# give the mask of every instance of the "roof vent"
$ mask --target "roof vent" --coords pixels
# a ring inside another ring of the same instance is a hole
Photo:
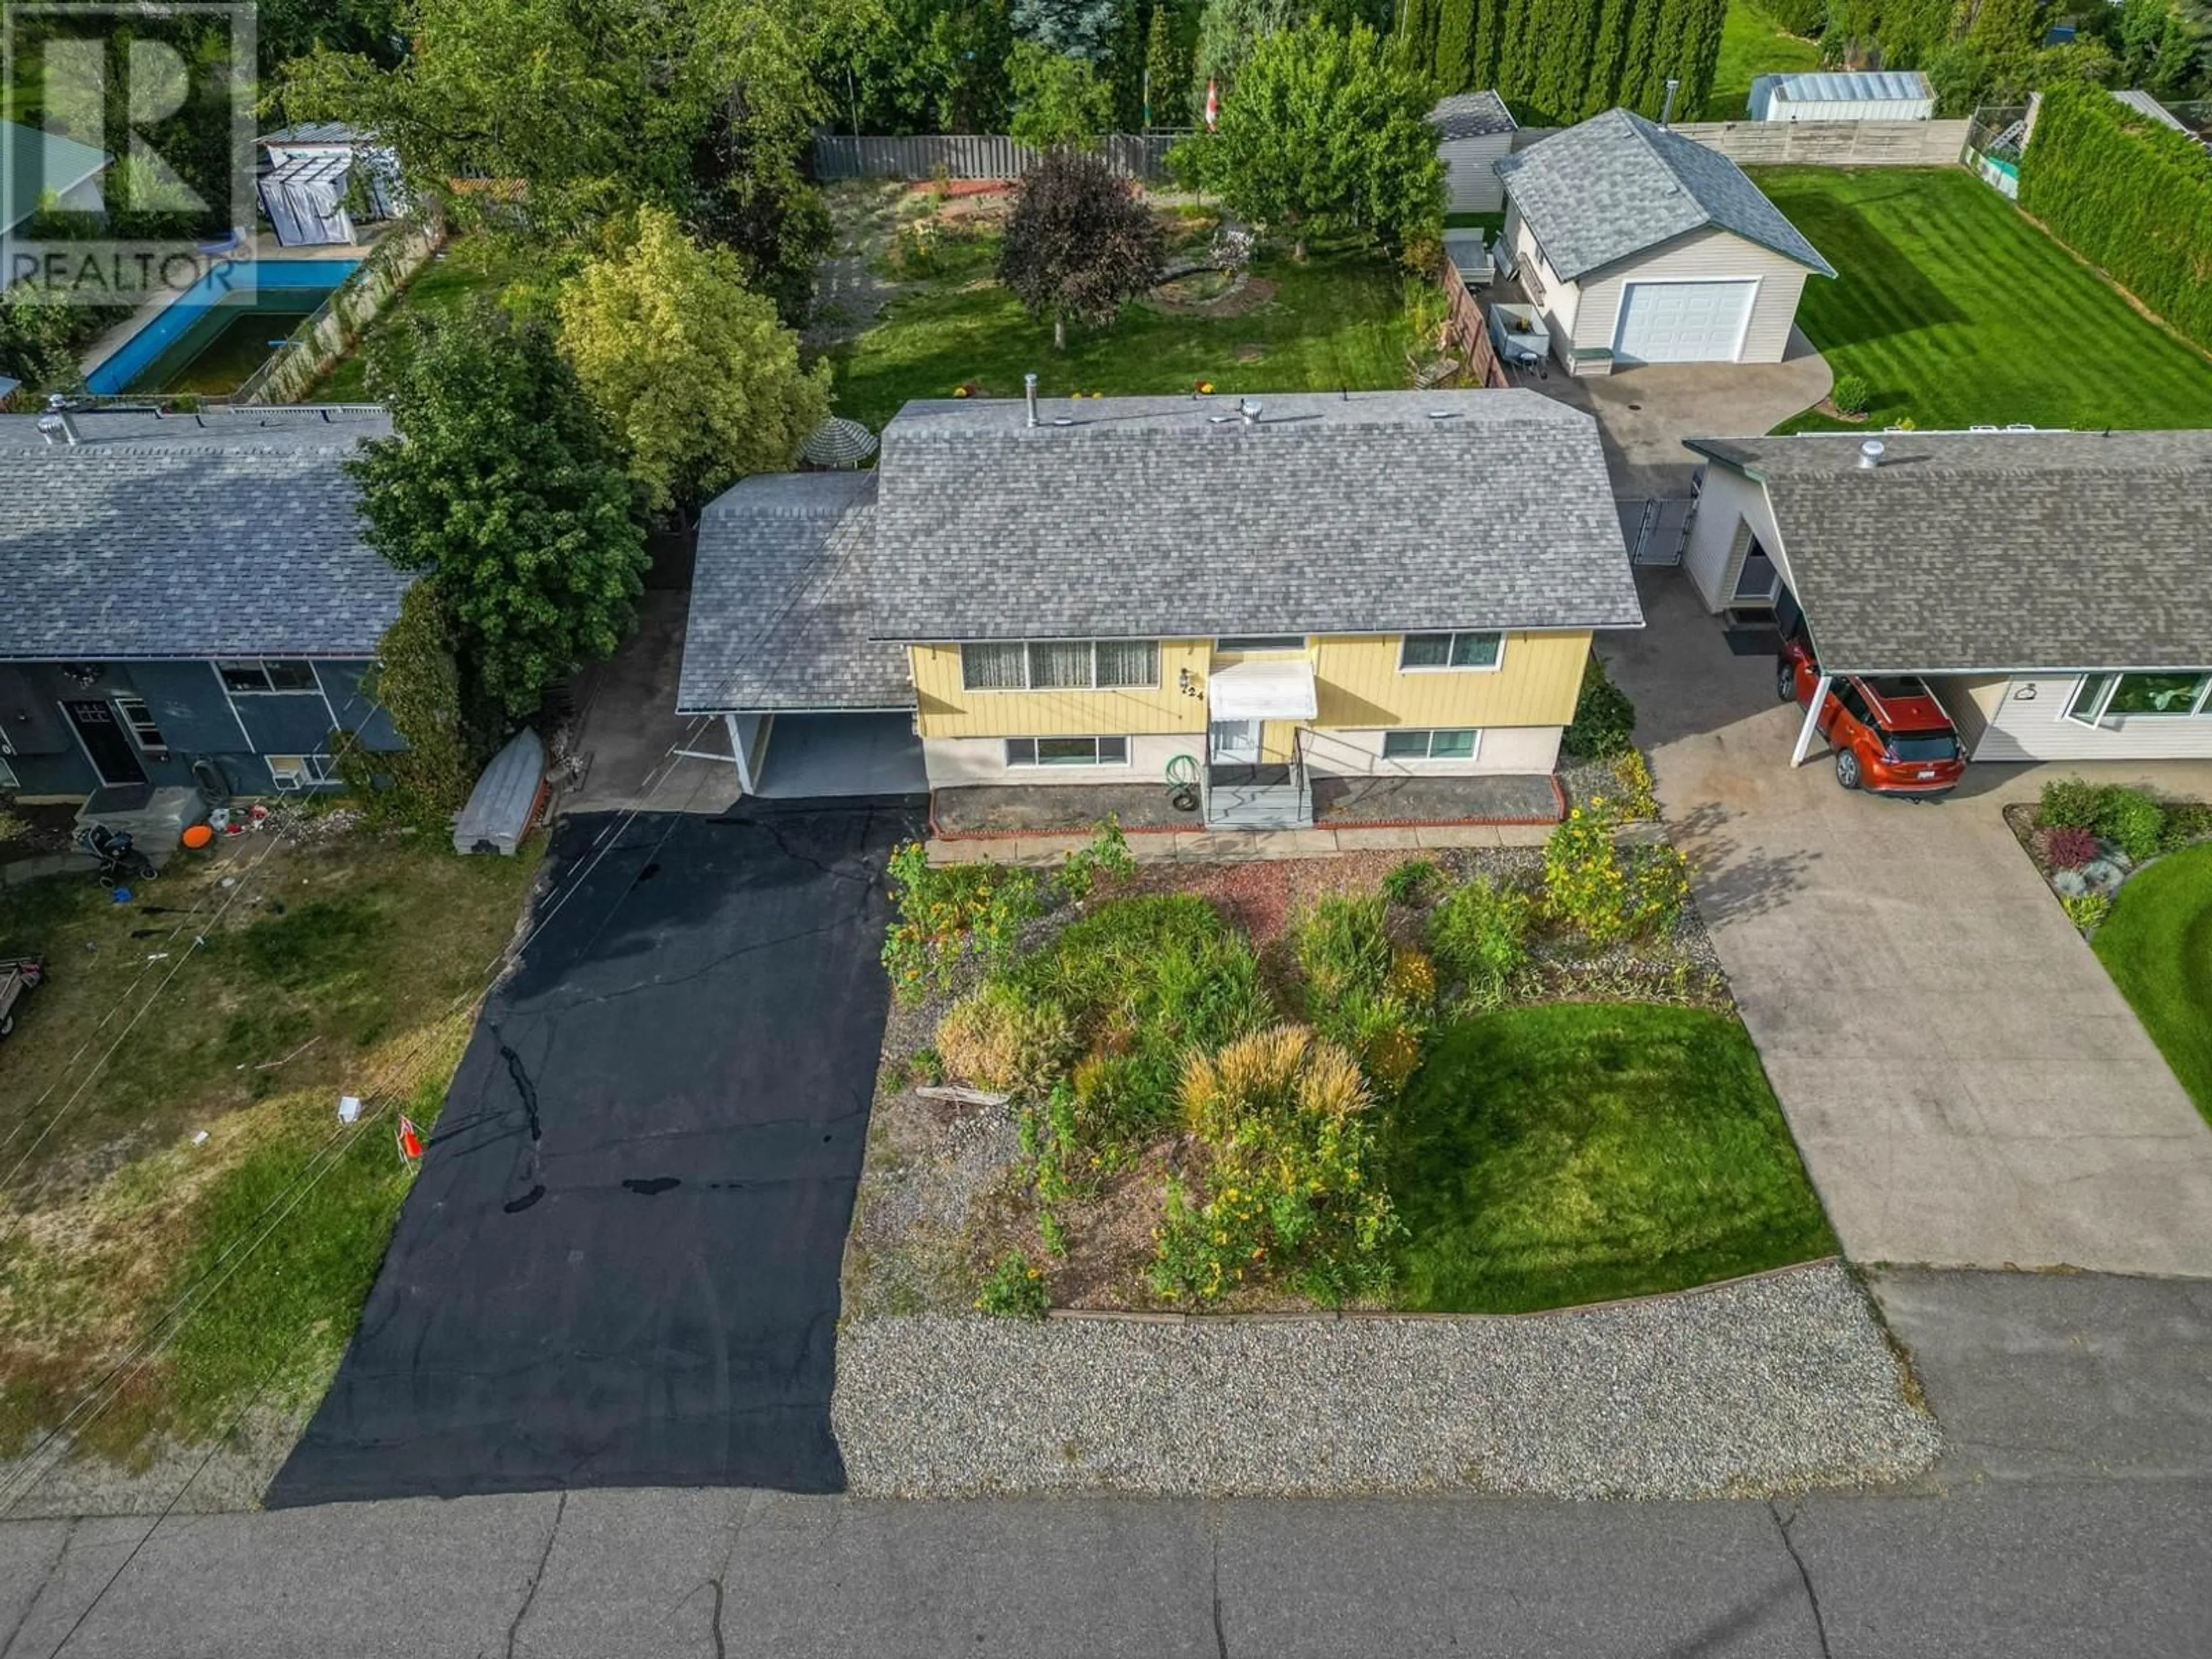
[[[47,444],[73,447],[82,442],[81,434],[70,415],[65,411],[57,410],[40,416],[35,425]]]
[[[1263,406],[1258,400],[1249,400],[1240,397],[1237,411],[1245,425],[1255,427],[1260,423]]]
[[[1886,450],[1885,445],[1879,439],[1868,439],[1860,445],[1858,466],[1862,470],[1872,471],[1879,467]]]
[[[1027,424],[1030,428],[1039,426],[1037,395],[1038,376],[1034,373],[1025,373],[1024,376],[1024,393],[1027,409]]]
[[[1427,418],[1432,421],[1443,421],[1460,417],[1463,411],[1456,410],[1443,409],[1426,410]]]

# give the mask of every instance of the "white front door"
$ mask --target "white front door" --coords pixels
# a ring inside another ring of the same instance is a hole
[[[1632,283],[1625,288],[1613,349],[1616,364],[1680,362],[1734,362],[1737,358],[1758,288],[1757,281]]]
[[[1261,753],[1261,722],[1250,720],[1215,720],[1211,723],[1210,743],[1212,759],[1218,763],[1247,764],[1258,763]]]

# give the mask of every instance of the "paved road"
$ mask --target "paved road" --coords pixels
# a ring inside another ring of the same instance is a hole
[[[1644,572],[1645,634],[1608,636],[1603,647],[1637,703],[1671,831],[1692,858],[1697,900],[1805,1160],[1850,1259],[1858,1261],[2212,1274],[2212,1135],[2105,971],[2065,919],[2001,818],[2005,801],[2035,798],[2039,776],[2014,768],[1975,767],[1957,798],[1933,805],[1884,800],[1840,790],[1823,755],[1793,772],[1794,710],[1774,701],[1771,656],[1733,657],[1679,572]],[[2170,788],[2212,793],[2212,766],[2172,763],[2153,770]],[[2082,769],[2132,781],[2137,769]]]
[[[593,861],[611,818],[568,817],[556,835],[552,893],[568,893],[484,1010],[355,1340],[328,1395],[271,1491],[270,1504],[680,1482],[838,1491],[843,1474],[828,1422],[839,1264],[859,1170],[889,989],[875,958],[888,908],[880,873],[890,843],[917,827],[909,805],[827,809],[748,806],[732,817],[640,816]]]
[[[91,1605],[64,1652],[131,1659],[515,1656],[515,1659],[760,1656],[1267,1656],[1267,1659],[1455,1653],[1590,1658],[1741,1655],[1749,1659],[2203,1658],[2212,1623],[2212,1285],[2176,1280],[1908,1273],[1881,1281],[1881,1299],[1955,1437],[1943,1465],[1911,1493],[1675,1505],[1494,1499],[1206,1504],[1076,1499],[902,1504],[726,1490],[600,1492],[337,1505],[269,1515],[125,1521],[0,1525],[0,1659],[46,1658]]]

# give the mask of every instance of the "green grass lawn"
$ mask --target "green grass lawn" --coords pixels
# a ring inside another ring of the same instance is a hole
[[[494,294],[527,271],[527,264],[514,246],[493,237],[457,236],[419,270],[407,288],[391,301],[347,354],[301,400],[317,404],[368,401],[367,366],[376,342],[397,317],[410,313],[437,313],[450,311],[478,294]]]
[[[2199,1110],[2212,1121],[2212,844],[2199,844],[2161,860],[2123,885],[2109,917],[2094,935],[2094,950]]]
[[[2158,428],[2212,426],[2212,362],[2135,310],[2116,289],[1963,168],[1754,168],[1755,180],[1840,273],[1838,279],[1808,278],[1798,324],[1838,372],[1860,374],[1873,389],[1869,424],[1877,427],[1908,419],[1923,430],[2026,422],[2040,427]],[[1784,424],[1782,431],[1834,428],[1838,423],[1808,414]]]
[[[1317,253],[1303,265],[1284,258],[1261,258],[1253,267],[1254,282],[1272,285],[1273,294],[1244,314],[1184,315],[1131,307],[1115,325],[1100,330],[1070,325],[1068,349],[1054,351],[1050,325],[1034,321],[988,275],[990,238],[978,236],[962,258],[960,280],[939,280],[896,298],[878,325],[836,353],[837,411],[878,428],[908,399],[951,397],[965,382],[991,397],[1020,396],[1024,372],[1038,373],[1042,395],[1176,393],[1209,380],[1224,396],[1243,392],[1393,389],[1408,385],[1407,352],[1425,330],[1408,310],[1410,281],[1401,272],[1369,258]]]
[[[1693,118],[1710,121],[1744,120],[1751,84],[1756,76],[1769,73],[1790,73],[1816,70],[1820,65],[1820,48],[1815,41],[1784,33],[1750,0],[1731,0],[1727,9],[1711,93]]]
[[[1409,1233],[1399,1249],[1398,1307],[1426,1311],[1508,1313],[1669,1291],[1831,1254],[1836,1246],[1749,1037],[1735,1018],[1693,1009],[1641,1004],[1554,1004],[1497,1012],[1448,1029],[1389,1121],[1384,1176]]]

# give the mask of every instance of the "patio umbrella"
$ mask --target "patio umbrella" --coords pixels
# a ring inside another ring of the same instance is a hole
[[[875,453],[878,447],[878,437],[860,422],[847,418],[832,416],[817,428],[804,444],[800,458],[810,465],[825,468],[849,468]]]

